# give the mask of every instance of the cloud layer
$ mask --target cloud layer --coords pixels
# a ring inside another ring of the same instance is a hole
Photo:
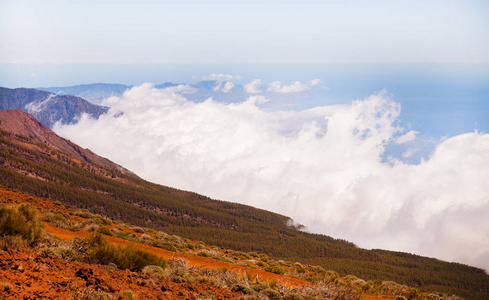
[[[205,194],[214,198],[244,203],[284,214],[307,226],[308,230],[350,240],[360,246],[398,250],[466,263],[489,269],[489,193],[486,185],[489,174],[489,135],[473,132],[449,138],[440,143],[430,158],[417,165],[411,165],[395,160],[385,163],[382,159],[385,145],[394,142],[401,131],[397,124],[401,106],[393,101],[385,91],[347,105],[324,106],[302,111],[266,111],[259,107],[266,99],[262,97],[251,97],[243,103],[233,104],[218,103],[210,99],[201,103],[190,102],[174,89],[159,90],[148,84],[143,84],[107,101],[113,108],[97,121],[84,116],[76,125],[55,126],[55,131],[73,141],[121,164],[148,180]],[[416,132],[410,132],[397,140],[407,142],[415,137]]]
[[[244,86],[244,88],[247,93],[253,93],[251,94],[260,93],[263,91],[260,88],[262,84],[261,80],[259,79],[254,79],[254,80]]]
[[[234,75],[222,74],[213,73],[203,77],[203,80],[209,80],[224,81],[241,80],[241,76],[237,75]]]
[[[302,82],[296,81],[290,85],[284,85],[279,81],[275,81],[269,84],[268,91],[282,93],[300,92],[305,91],[310,89],[310,86],[306,84],[300,83]]]

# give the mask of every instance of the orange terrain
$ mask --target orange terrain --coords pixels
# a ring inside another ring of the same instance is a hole
[[[140,249],[157,255],[165,259],[176,258],[180,258],[186,260],[190,266],[212,268],[216,269],[223,268],[233,271],[244,276],[247,272],[253,276],[258,276],[259,279],[279,282],[291,288],[307,284],[310,282],[288,276],[275,274],[258,269],[254,269],[241,266],[211,258],[175,252],[170,251],[144,244],[137,243],[116,237],[110,236],[105,236],[110,243],[118,245],[127,245],[131,244],[135,245]],[[55,227],[45,223],[45,231],[65,240],[70,240],[76,237],[83,238],[88,236],[90,232],[82,231],[72,231]]]

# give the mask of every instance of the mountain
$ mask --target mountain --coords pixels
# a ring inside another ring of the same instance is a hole
[[[120,84],[93,83],[95,84],[87,84],[71,86],[63,87],[41,87],[36,89],[46,91],[62,95],[72,95],[80,97],[88,101],[93,104],[100,105],[102,102],[102,100],[111,96],[121,96],[126,90],[131,88],[132,86]]]
[[[51,92],[37,90],[24,88],[10,89],[0,87],[0,110],[15,109],[21,109],[29,113],[46,126],[51,127],[58,121],[69,124],[76,123],[76,118],[85,113],[97,118],[108,111],[108,107],[97,106],[79,97],[68,95],[57,95]]]
[[[12,110],[0,110],[0,128],[14,134],[21,136],[28,137],[30,141],[45,146],[50,149],[69,155],[76,162],[100,166],[109,170],[120,172],[124,174],[137,177],[134,173],[107,159],[97,155],[88,149],[84,149],[68,140],[59,136],[32,116],[24,111],[19,109]]]
[[[171,87],[173,87],[184,84],[185,83],[179,83],[165,82],[165,83],[157,85],[154,86],[154,87],[159,89],[163,89]]]
[[[194,92],[185,94],[186,99],[196,102],[201,102],[211,97],[215,100],[230,103],[235,103],[243,101],[249,96],[244,90],[243,85],[225,81],[207,80],[191,84],[166,82],[162,84],[157,84],[153,87],[163,89],[184,84],[194,88]],[[73,95],[85,99],[93,104],[100,105],[104,99],[113,96],[120,96],[128,89],[134,86],[119,84],[93,83],[73,86],[61,87],[41,87],[36,89],[40,90],[47,91],[62,95]]]
[[[359,248],[349,242],[322,235],[303,232],[291,225],[291,218],[245,205],[210,199],[205,196],[151,183],[138,178],[92,162],[79,163],[75,157],[62,151],[52,132],[45,127],[40,130],[34,119],[19,111],[7,111],[0,114],[0,185],[10,189],[16,189],[37,197],[49,198],[74,207],[87,209],[92,212],[138,226],[147,227],[225,248],[248,252],[252,251],[264,253],[274,259],[321,266],[327,270],[335,270],[341,275],[350,274],[366,280],[389,280],[413,286],[423,290],[452,293],[472,299],[485,299],[489,293],[489,277],[483,270],[457,263],[451,263],[406,253],[381,250],[367,250]]]

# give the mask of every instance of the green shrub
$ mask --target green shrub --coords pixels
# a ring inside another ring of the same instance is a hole
[[[269,257],[267,255],[263,254],[259,254],[259,259],[260,259],[265,262],[268,262],[269,261]]]
[[[253,259],[251,258],[253,257],[246,253],[238,251],[236,251],[230,256],[236,260],[242,260]]]
[[[94,218],[92,217],[95,216],[88,211],[89,210],[83,209],[79,209],[77,210],[71,211],[70,214],[73,215],[88,219]]]
[[[269,266],[268,264],[262,261],[258,261],[256,264],[258,266],[264,268],[268,268]]]
[[[113,233],[109,228],[101,226],[97,230],[97,232],[102,233],[102,234],[112,236],[113,234]]]
[[[56,227],[63,228],[67,228],[71,226],[71,221],[69,216],[60,211],[54,211],[49,213],[45,213],[41,218],[42,221],[49,223],[54,226]]]
[[[254,292],[254,290],[250,287],[244,284],[239,283],[234,285],[233,285],[230,290],[233,292],[241,292],[244,294],[253,294]]]
[[[268,282],[264,281],[259,281],[261,282],[252,283],[251,286],[255,291],[259,292],[268,288],[269,288],[269,286]]]
[[[112,220],[109,218],[98,215],[96,215],[95,217],[95,221],[96,220],[102,225],[110,225],[112,224]]]
[[[279,292],[274,290],[270,288],[260,291],[262,292],[260,293],[266,296],[271,300],[281,300],[283,299]]]
[[[209,252],[204,251],[200,251],[196,254],[199,256],[205,257],[209,257],[211,256],[207,253]]]
[[[137,298],[133,292],[131,291],[130,291],[126,290],[128,291],[124,291],[120,294],[123,296],[131,300],[135,300]]]
[[[28,245],[33,245],[40,239],[42,232],[41,224],[36,216],[37,210],[33,207],[27,204],[23,204],[16,207],[0,207],[0,237],[15,236],[19,236],[23,238]]]
[[[131,228],[134,232],[139,233],[146,233],[146,232],[143,228],[139,227],[133,227]]]
[[[273,273],[278,274],[280,275],[285,273],[285,270],[283,268],[276,266],[268,266],[270,267],[265,267],[264,269],[265,271]]]
[[[296,293],[292,293],[294,292],[286,294],[283,298],[285,300],[305,300],[303,299],[305,298],[300,295]]]
[[[164,271],[162,267],[153,265],[148,265],[143,268],[142,271],[143,274],[147,274],[150,276],[158,277],[162,277],[164,275]]]
[[[115,233],[115,236],[123,239],[135,242],[137,242],[137,241],[134,234],[132,233],[121,232],[123,231]]]
[[[86,242],[88,246],[88,257],[90,261],[106,265],[110,263],[114,263],[121,269],[128,269],[132,271],[141,271],[145,266],[152,265],[159,266],[163,268],[166,266],[166,261],[156,255],[139,249],[134,245],[129,245],[123,247],[109,244],[105,238],[100,234],[92,234],[87,240]]]

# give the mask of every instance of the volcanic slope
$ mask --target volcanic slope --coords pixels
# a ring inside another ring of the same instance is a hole
[[[321,266],[336,271],[341,275],[351,274],[366,280],[389,280],[416,287],[422,290],[437,291],[456,294],[471,299],[486,299],[489,292],[489,276],[481,269],[400,252],[361,249],[349,242],[322,235],[306,233],[287,225],[292,221],[288,217],[244,205],[210,199],[204,196],[151,183],[130,175],[124,174],[114,169],[91,163],[80,164],[74,157],[50,147],[48,143],[40,144],[8,127],[4,115],[16,113],[8,110],[0,119],[0,185],[16,189],[36,196],[50,198],[73,206],[139,226],[149,227],[194,240],[199,240],[228,249],[261,252],[273,258]],[[34,122],[25,114],[19,114],[14,118],[22,118],[21,123]],[[43,128],[45,136],[54,134],[47,128]]]
[[[326,299],[360,300],[419,299],[456,300],[460,297],[433,292],[421,292],[417,289],[389,281],[365,281],[351,275],[340,277],[336,272],[319,267],[271,259],[267,255],[254,252],[247,253],[220,248],[151,229],[133,226],[82,210],[62,205],[59,201],[31,196],[27,194],[6,189],[0,186],[0,267],[0,298],[29,299],[33,298],[106,299],[136,298],[147,299],[301,299],[305,300]]]

